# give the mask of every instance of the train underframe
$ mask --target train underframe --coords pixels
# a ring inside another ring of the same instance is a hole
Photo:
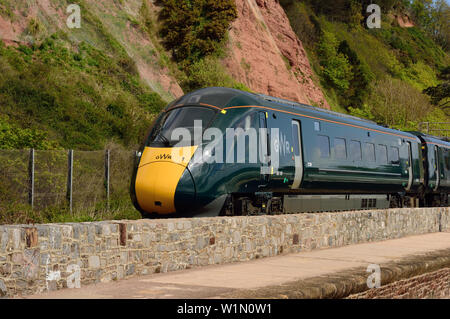
[[[295,195],[278,193],[262,192],[253,194],[233,194],[228,196],[222,209],[220,215],[225,216],[268,215],[323,212],[330,212],[356,210],[397,208],[414,207],[449,207],[449,194],[427,194],[423,195],[398,193],[394,194],[328,194],[324,195],[316,194],[309,194]]]

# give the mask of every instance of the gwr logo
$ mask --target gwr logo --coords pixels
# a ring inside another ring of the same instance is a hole
[[[171,160],[172,158],[172,156],[168,154],[159,154],[161,155],[156,156],[156,160]]]

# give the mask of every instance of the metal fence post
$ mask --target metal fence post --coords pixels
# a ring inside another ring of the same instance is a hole
[[[107,206],[107,210],[109,210],[110,206],[110,150],[106,150],[105,155],[105,180],[106,196]]]
[[[34,209],[34,196],[35,178],[35,174],[34,176],[35,170],[35,150],[31,148],[30,152],[29,165],[29,205],[30,203],[32,209]]]
[[[67,198],[69,206],[70,211],[72,214],[73,204],[73,188],[72,190],[73,184],[73,150],[69,150],[68,155],[68,171],[67,190]]]

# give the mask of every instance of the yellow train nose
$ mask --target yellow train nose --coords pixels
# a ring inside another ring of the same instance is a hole
[[[141,209],[149,213],[168,214],[176,212],[175,203],[175,193],[179,182],[190,160],[197,147],[179,148],[148,148],[147,146],[143,153],[137,173],[136,178],[135,187],[136,199]]]
[[[169,214],[175,212],[175,206],[174,201],[176,188],[181,177],[186,168],[183,166],[178,164],[167,162],[154,162],[140,167],[136,179],[136,197],[141,208],[146,211],[151,213],[155,212],[161,214]]]

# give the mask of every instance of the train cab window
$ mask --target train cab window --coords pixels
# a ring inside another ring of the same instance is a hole
[[[377,159],[378,159],[380,164],[387,164],[388,162],[387,146],[379,144],[378,146],[377,144],[377,155],[378,153]]]
[[[247,117],[246,115],[245,121],[245,125],[244,130],[247,131],[251,128],[252,124],[252,118],[249,114]]]
[[[350,140],[349,148],[351,159],[354,161],[360,161],[362,160],[362,156],[361,143],[358,141],[352,140],[351,142]]]
[[[318,143],[317,143],[319,147],[320,155],[321,158],[329,158],[330,156],[330,141],[328,136],[319,135],[317,136],[318,140]]]
[[[364,160],[370,162],[375,162],[376,159],[375,154],[375,145],[371,143],[364,143],[364,150],[363,154],[364,156]]]
[[[235,135],[237,136],[241,134],[249,134],[248,131],[253,130],[257,135],[258,131],[259,122],[258,119],[257,114],[258,113],[254,112],[242,118],[240,118],[235,122],[232,125],[232,127],[235,131]]]
[[[335,158],[338,159],[347,159],[346,140],[342,138],[335,138],[334,141],[334,148]]]
[[[268,113],[266,112],[259,112],[259,125],[260,129],[266,129],[266,135],[264,136],[260,136],[260,148],[265,155],[270,156],[271,154],[270,146],[270,142],[269,129],[267,123]]]
[[[210,124],[216,113],[216,111],[205,107],[187,106],[174,109],[161,115],[156,122],[148,138],[147,146],[167,147],[177,145],[181,146],[194,145],[194,126],[200,124],[203,130],[209,127]],[[178,129],[183,129],[189,131],[190,139],[186,140],[184,139],[188,137],[187,134],[179,136],[175,130]]]
[[[399,148],[397,147],[390,147],[389,152],[389,162],[392,164],[400,164],[399,152]]]

